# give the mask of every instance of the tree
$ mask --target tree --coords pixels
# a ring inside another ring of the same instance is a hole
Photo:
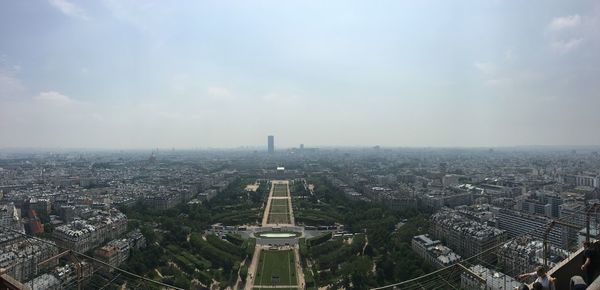
[[[246,281],[246,280],[248,273],[248,268],[245,264],[243,267],[241,267],[239,275],[242,281]]]

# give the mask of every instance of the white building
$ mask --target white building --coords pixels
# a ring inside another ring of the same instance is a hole
[[[502,273],[491,270],[481,265],[476,265],[469,268],[470,271],[463,271],[461,274],[461,289],[470,290],[499,290],[516,289],[522,284],[510,276]]]
[[[575,177],[575,181],[577,186],[584,186],[597,188],[600,187],[599,177],[598,176],[584,175],[576,175]]]
[[[437,240],[432,240],[429,236],[425,234],[426,235],[420,235],[413,237],[411,244],[412,244],[412,248],[418,255],[429,263],[433,266],[437,268],[441,268],[452,265],[460,261],[461,257],[455,253],[449,248],[443,245],[441,241]]]

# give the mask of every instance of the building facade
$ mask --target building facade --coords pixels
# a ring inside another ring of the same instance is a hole
[[[481,265],[476,265],[469,268],[470,271],[463,271],[461,274],[461,289],[468,290],[479,290],[483,289],[488,290],[497,290],[518,289],[522,284],[522,283],[503,273],[491,270]]]
[[[436,268],[441,268],[452,265],[460,261],[461,257],[455,253],[449,248],[443,245],[441,241],[437,240],[433,240],[426,234],[424,235],[420,235],[413,237],[411,244],[413,251],[422,258],[428,262],[428,263]]]
[[[268,153],[272,154],[273,153],[275,152],[274,137],[273,135],[269,135],[268,138]]]
[[[465,258],[477,255],[482,259],[492,263],[496,259],[495,255],[491,252],[485,252],[489,249],[502,243],[507,240],[508,236],[506,231],[469,219],[455,210],[444,208],[432,216],[432,222],[433,236],[443,241],[446,245]]]
[[[526,235],[531,235],[537,239],[543,240],[545,230],[551,222],[551,220],[542,216],[526,214],[519,211],[497,208],[493,208],[492,210],[496,216],[496,226],[500,229],[505,230],[510,238]],[[576,233],[569,234],[570,232],[567,227],[560,225],[555,225],[548,234],[548,240],[550,244],[563,249],[567,249],[576,241]]]

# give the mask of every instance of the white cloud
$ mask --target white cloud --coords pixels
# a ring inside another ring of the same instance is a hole
[[[6,71],[0,70],[0,99],[14,98],[23,94],[26,90],[22,83],[20,79],[16,77],[13,73]]]
[[[173,91],[177,93],[182,93],[186,92],[189,88],[189,87],[193,85],[193,81],[191,77],[189,75],[185,74],[176,74],[172,76],[171,77],[170,85]]]
[[[210,96],[217,99],[228,99],[232,97],[231,91],[228,89],[224,87],[209,87],[207,91]]]
[[[560,30],[577,27],[581,24],[581,17],[577,14],[573,15],[572,15],[554,18],[550,23],[549,26],[550,29],[555,31]]]
[[[114,0],[106,0],[101,1],[114,17],[130,25],[139,31],[152,36],[156,36],[158,29],[153,29],[153,21],[161,18],[155,15],[162,15],[170,10],[166,5],[159,7],[157,6],[161,1],[156,2],[152,1],[136,1]]]
[[[485,74],[488,75],[494,74],[496,72],[497,68],[495,64],[490,62],[476,62],[474,65],[476,69]]]
[[[53,6],[59,10],[64,14],[68,16],[74,17],[86,20],[89,19],[87,15],[83,9],[70,2],[66,0],[49,0],[49,3]]]
[[[59,104],[68,104],[73,102],[73,100],[67,96],[55,91],[49,91],[45,92],[41,92],[36,96],[33,98],[34,100],[48,103]]]
[[[507,49],[505,52],[504,56],[504,60],[507,62],[511,62],[515,60],[516,58],[516,54],[513,49]]]
[[[554,18],[548,25],[548,33],[545,35],[550,39],[549,46],[555,51],[561,54],[566,54],[580,47],[585,39],[591,39],[589,33],[586,33],[586,27],[590,27],[590,21],[592,18],[576,14],[572,15]]]
[[[507,78],[494,78],[485,80],[484,84],[487,86],[495,87],[502,86],[509,86],[514,84],[514,80],[511,78]]]
[[[293,95],[279,94],[275,93],[272,93],[264,95],[261,98],[263,102],[270,104],[277,105],[283,105],[287,106],[291,105],[295,105],[299,104],[299,99],[297,96]]]
[[[570,38],[572,39],[564,40],[559,40],[552,42],[552,47],[557,51],[562,54],[565,54],[570,52],[580,46],[584,39],[580,38]]]

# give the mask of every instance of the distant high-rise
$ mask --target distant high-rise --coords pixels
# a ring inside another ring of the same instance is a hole
[[[268,137],[268,153],[274,153],[275,149],[274,144],[274,136],[270,135]]]

